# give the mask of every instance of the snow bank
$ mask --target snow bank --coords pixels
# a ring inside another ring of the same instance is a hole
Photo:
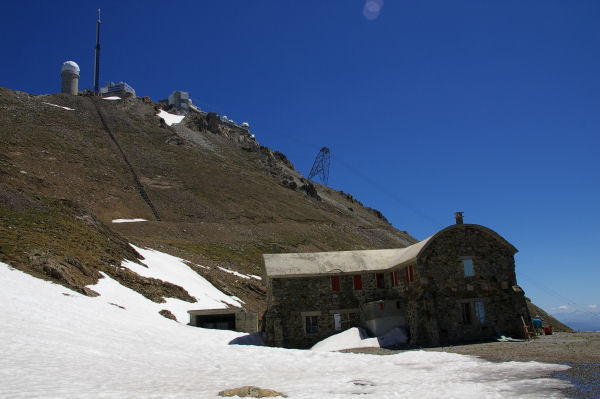
[[[138,218],[134,219],[116,219],[112,220],[112,223],[128,223],[139,222],[143,222],[147,221],[146,219]]]
[[[380,337],[369,338],[365,330],[361,328],[354,327],[329,337],[319,342],[312,347],[311,350],[325,352],[338,351],[346,349],[350,349],[370,347],[373,348],[386,347],[390,347],[401,344],[407,343],[407,335],[399,328],[395,328]]]
[[[43,102],[43,104],[49,105],[55,107],[61,108],[65,110],[71,111],[75,110],[75,109],[67,107],[54,104],[46,102]]]
[[[372,398],[450,398],[530,398],[562,397],[556,388],[569,386],[564,381],[542,377],[567,366],[530,362],[493,363],[472,357],[446,353],[411,351],[388,356],[380,356],[293,350],[228,344],[243,340],[244,334],[228,331],[202,329],[176,323],[155,313],[139,312],[132,307],[121,308],[111,304],[106,291],[99,297],[87,297],[58,285],[38,279],[0,263],[0,397],[21,398],[214,398],[219,390],[248,385],[255,385],[285,393],[291,398],[355,398],[359,395],[370,394]],[[122,303],[131,303],[133,299],[150,302],[138,294],[113,287],[120,292]],[[108,278],[99,280],[106,284]]]
[[[338,334],[329,337],[319,342],[312,347],[311,350],[316,351],[322,351],[326,352],[343,350],[345,349],[371,347],[378,348],[380,347],[377,338],[369,338],[364,330],[365,329],[353,327]]]
[[[181,122],[185,116],[186,115],[177,115],[169,113],[163,110],[160,110],[160,111],[157,115],[161,118],[165,120],[165,123],[169,126],[176,124]]]

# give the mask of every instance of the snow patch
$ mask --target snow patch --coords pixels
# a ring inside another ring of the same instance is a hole
[[[143,222],[147,221],[146,219],[138,218],[134,219],[116,219],[112,220],[112,223],[130,223],[139,222]]]
[[[43,102],[43,104],[49,105],[55,107],[61,108],[65,110],[71,111],[75,110],[75,109],[67,107],[54,104],[46,102]]]
[[[103,97],[104,100],[114,101],[115,100],[121,100],[121,97],[115,96],[111,96],[107,97]]]
[[[250,279],[250,276],[246,275],[240,273],[226,268],[221,267],[217,267],[221,270],[239,277],[246,279]]]
[[[179,123],[184,119],[185,115],[178,115],[169,113],[163,110],[159,110],[161,111],[156,115],[163,119],[168,126]]]
[[[319,342],[312,347],[311,350],[316,351],[322,351],[327,352],[345,350],[343,349],[363,348],[368,347],[375,348],[379,348],[380,346],[377,338],[369,338],[363,328],[354,327],[329,337]]]
[[[180,322],[189,322],[188,310],[229,308],[230,306],[241,307],[241,303],[220,291],[192,269],[181,259],[168,254],[150,249],[143,249],[130,244],[144,259],[140,261],[145,265],[128,260],[123,262],[122,266],[142,276],[159,279],[182,287],[197,301],[192,303],[172,298],[166,298],[166,304],[159,304],[163,308],[171,311]],[[95,285],[89,287],[103,295],[101,287],[97,289]]]

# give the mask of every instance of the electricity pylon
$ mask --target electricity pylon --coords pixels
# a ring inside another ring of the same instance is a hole
[[[323,147],[317,155],[314,162],[308,177],[309,181],[315,176],[319,175],[323,184],[327,186],[329,174],[330,160],[330,151],[328,147]]]

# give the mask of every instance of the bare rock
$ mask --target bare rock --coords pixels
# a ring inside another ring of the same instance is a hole
[[[160,314],[164,317],[172,320],[177,321],[176,317],[170,311],[166,309],[163,309],[159,311],[159,315]]]
[[[273,390],[260,388],[255,386],[246,386],[232,389],[224,390],[218,393],[219,396],[228,397],[238,396],[239,397],[251,397],[255,398],[270,397],[287,397],[287,395]]]

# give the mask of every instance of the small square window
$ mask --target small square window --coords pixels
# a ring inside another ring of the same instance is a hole
[[[473,263],[473,260],[471,259],[463,259],[463,263],[464,273],[465,277],[470,277],[475,275]]]

